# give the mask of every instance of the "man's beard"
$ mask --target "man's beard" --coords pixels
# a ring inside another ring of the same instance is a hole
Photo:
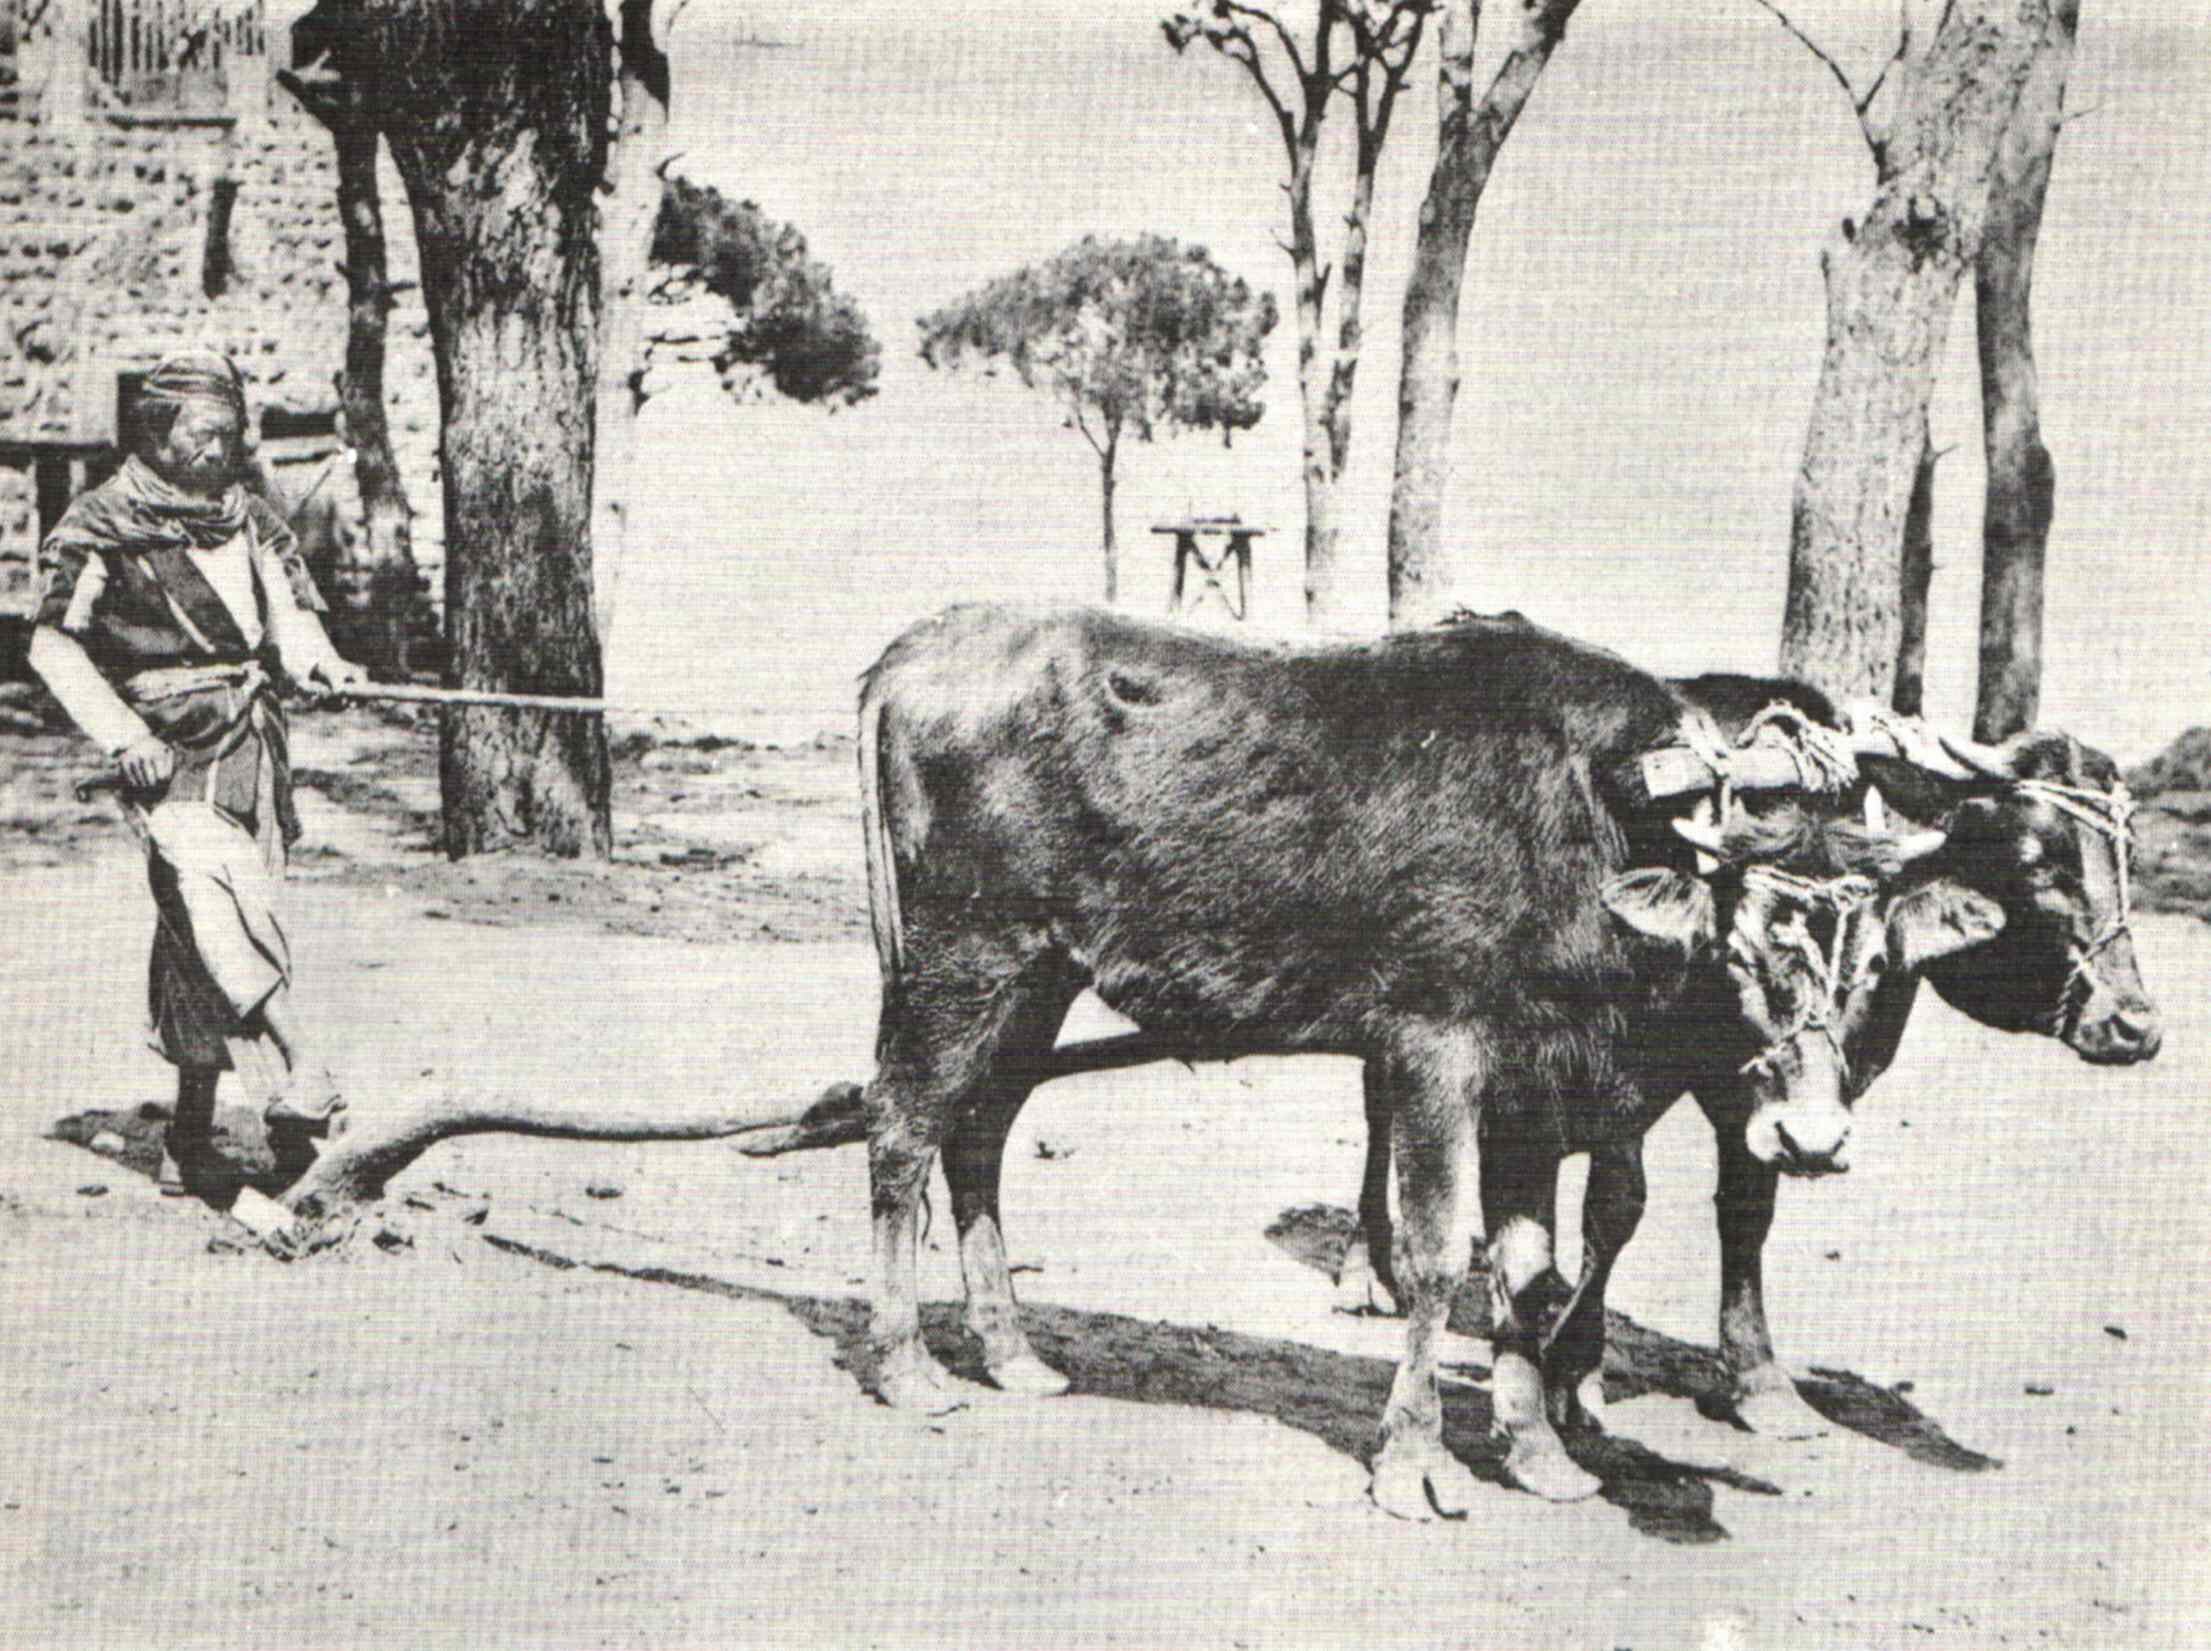
[[[236,478],[237,466],[226,456],[201,456],[170,463],[157,463],[155,469],[172,485],[183,491],[210,499],[220,497]]]

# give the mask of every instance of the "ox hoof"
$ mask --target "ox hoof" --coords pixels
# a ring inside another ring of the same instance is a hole
[[[990,1380],[1002,1391],[1024,1397],[1054,1397],[1064,1394],[1071,1385],[1068,1378],[1031,1353],[989,1365]]]
[[[969,1402],[970,1395],[987,1391],[958,1379],[927,1353],[917,1347],[886,1354],[879,1364],[875,1388],[877,1399],[892,1409],[927,1415],[942,1415],[961,1408]]]
[[[1516,1486],[1546,1501],[1565,1503],[1587,1499],[1602,1489],[1602,1481],[1573,1462],[1555,1436],[1515,1439],[1504,1464]]]
[[[1547,1393],[1547,1406],[1555,1426],[1562,1433],[1603,1434],[1606,1430],[1608,1407],[1604,1397],[1602,1373],[1591,1373],[1572,1388],[1556,1388]]]
[[[1753,1386],[1739,1386],[1733,1402],[1733,1412],[1738,1422],[1753,1434],[1780,1440],[1806,1440],[1826,1436],[1832,1429],[1828,1420],[1799,1396],[1794,1383],[1778,1370],[1771,1370]]]
[[[1373,1464],[1371,1493],[1378,1506],[1396,1518],[1427,1523],[1439,1515],[1453,1519],[1465,1517],[1473,1503],[1477,1484],[1471,1471],[1436,1442],[1418,1443],[1394,1440],[1385,1445]]]
[[[1370,1265],[1364,1246],[1356,1243],[1347,1252],[1336,1279],[1331,1307],[1334,1312],[1357,1316],[1401,1316],[1401,1310],[1392,1292]]]

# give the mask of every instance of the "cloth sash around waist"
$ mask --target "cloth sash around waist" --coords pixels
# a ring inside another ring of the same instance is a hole
[[[165,794],[214,804],[241,822],[252,821],[256,837],[273,825],[276,843],[290,844],[301,834],[293,799],[285,718],[267,668],[258,659],[153,668],[135,674],[118,685],[124,697],[158,735],[178,752],[179,766]]]
[[[148,669],[125,679],[119,686],[124,698],[164,740],[192,754],[218,756],[239,744],[274,712],[275,703],[267,670],[257,659],[244,661]]]

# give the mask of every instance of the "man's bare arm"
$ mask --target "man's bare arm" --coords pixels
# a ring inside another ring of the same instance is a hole
[[[151,731],[94,666],[80,643],[58,627],[43,624],[34,629],[27,653],[28,664],[83,733],[113,757],[148,738]]]

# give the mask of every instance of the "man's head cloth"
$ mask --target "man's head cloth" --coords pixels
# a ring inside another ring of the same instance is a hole
[[[150,413],[157,410],[173,420],[175,410],[192,401],[208,401],[229,407],[243,425],[247,408],[243,380],[234,365],[224,355],[211,351],[188,351],[167,357],[148,373],[141,386],[141,398]]]

